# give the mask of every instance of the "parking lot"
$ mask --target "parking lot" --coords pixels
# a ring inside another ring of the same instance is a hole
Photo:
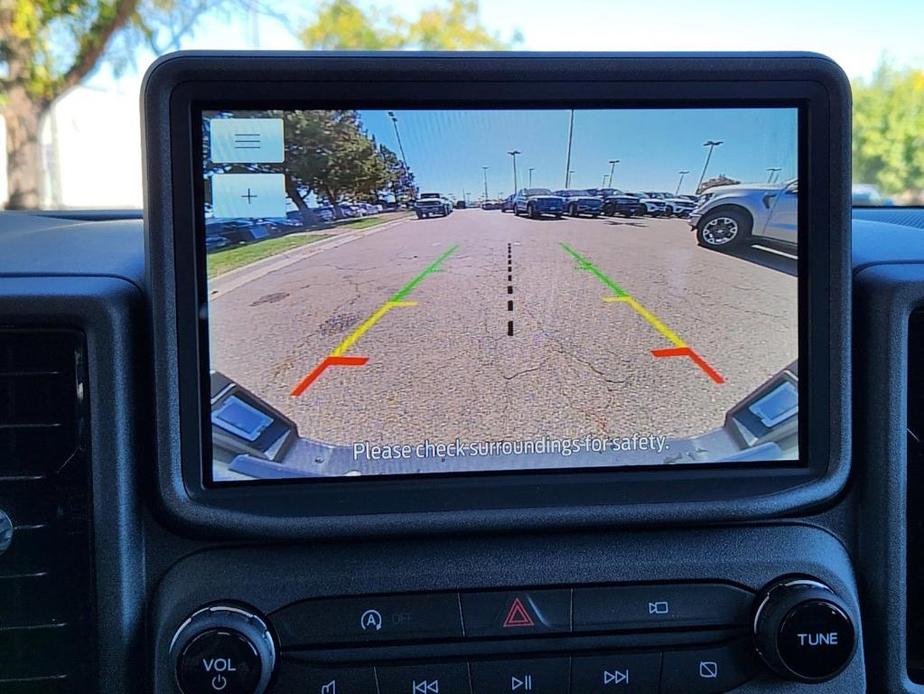
[[[244,276],[220,278],[210,283],[212,366],[253,391],[298,423],[301,436],[331,444],[350,445],[357,441],[397,444],[452,440],[487,441],[540,437],[663,435],[670,438],[696,435],[720,426],[728,409],[797,357],[797,284],[794,259],[754,248],[730,256],[698,247],[686,221],[678,219],[571,218],[531,220],[496,211],[459,210],[445,218],[403,220],[345,243],[332,244],[300,260],[267,264]]]

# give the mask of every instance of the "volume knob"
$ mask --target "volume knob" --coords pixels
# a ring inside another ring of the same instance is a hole
[[[176,664],[176,682],[181,694],[263,694],[269,685],[275,665],[276,649],[272,636],[264,620],[254,611],[231,605],[213,605],[194,612],[179,628],[170,644],[170,653]]]
[[[850,663],[856,649],[856,634],[848,606],[827,586],[817,580],[805,578],[792,578],[776,582],[763,591],[758,601],[753,623],[755,644],[759,653],[768,666],[778,674],[788,679],[809,683],[823,682],[834,678]]]

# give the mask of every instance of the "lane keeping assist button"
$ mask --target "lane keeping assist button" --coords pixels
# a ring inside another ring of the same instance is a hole
[[[658,584],[574,589],[573,594],[574,618],[574,631],[638,630],[701,627],[740,626],[748,624],[754,595],[750,592],[728,584]]]
[[[461,594],[462,611],[466,636],[471,637],[523,636],[546,633],[565,633],[571,631],[571,589],[553,589],[546,590],[504,591],[468,593]]]
[[[458,595],[453,592],[401,596],[374,596],[351,598],[309,600],[287,606],[270,615],[282,648],[332,643],[380,642],[393,641],[414,641],[461,638],[463,634]]]

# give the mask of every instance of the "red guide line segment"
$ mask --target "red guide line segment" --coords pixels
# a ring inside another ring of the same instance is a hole
[[[327,368],[339,366],[349,367],[362,366],[368,362],[368,358],[355,356],[327,356],[310,373],[297,384],[291,393],[292,396],[299,396],[313,384]]]
[[[652,355],[657,358],[678,357],[688,357],[712,380],[717,384],[723,384],[725,380],[710,364],[691,348],[687,347],[680,347],[678,348],[672,348],[656,350],[651,351]]]

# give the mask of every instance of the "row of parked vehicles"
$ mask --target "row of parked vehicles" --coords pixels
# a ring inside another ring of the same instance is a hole
[[[517,215],[525,214],[531,218],[549,214],[558,217],[565,215],[576,217],[584,215],[592,217],[621,215],[625,217],[646,216],[668,216],[687,217],[696,206],[699,195],[675,195],[664,192],[629,193],[613,188],[591,189],[565,189],[553,191],[545,188],[524,188],[504,200],[499,206],[502,212],[510,211]]]
[[[543,216],[588,216],[594,218],[604,215],[670,217],[678,217],[687,219],[700,245],[717,250],[729,250],[743,245],[756,244],[769,245],[796,252],[798,232],[798,182],[794,180],[783,183],[755,183],[712,187],[701,195],[678,195],[654,191],[628,193],[612,188],[582,190],[570,189],[524,188],[499,203],[486,200],[481,209],[494,209],[535,218]],[[453,204],[440,193],[427,193],[420,196],[414,205],[418,218],[434,216],[444,217],[452,212]]]
[[[265,218],[233,218],[211,219],[206,221],[206,247],[208,251],[220,250],[229,246],[256,241],[305,229],[306,224],[299,210],[288,211],[285,217]],[[315,218],[310,222],[331,223],[338,219],[352,219],[366,217],[396,208],[393,204],[341,203],[336,206],[326,205],[310,208]]]
[[[560,217],[564,215],[597,217],[601,215],[631,217],[644,215],[681,217],[687,219],[700,245],[716,250],[728,250],[745,245],[761,244],[796,252],[798,239],[798,181],[793,180],[782,183],[755,183],[713,187],[701,195],[674,195],[662,192],[625,193],[616,189],[562,190],[553,191],[542,188],[523,189],[503,201],[499,209],[535,218],[545,215]]]

